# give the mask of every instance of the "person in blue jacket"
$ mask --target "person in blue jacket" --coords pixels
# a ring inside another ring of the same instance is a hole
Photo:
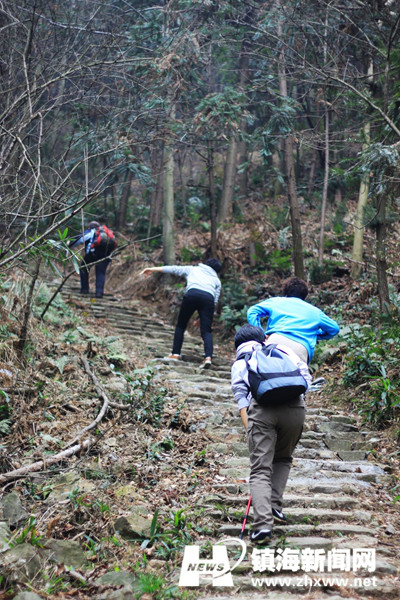
[[[232,380],[235,396],[240,404],[242,421],[247,431],[250,457],[250,485],[254,512],[253,529],[251,533],[251,541],[256,544],[268,544],[272,534],[273,521],[285,524],[288,520],[282,511],[284,490],[288,479],[292,463],[292,455],[301,435],[305,416],[305,407],[304,398],[300,396],[294,401],[274,406],[261,406],[254,399],[248,400],[239,376],[234,370]],[[331,338],[339,332],[339,325],[321,310],[305,301],[308,294],[307,283],[296,276],[284,282],[283,296],[270,298],[250,307],[247,314],[249,325],[259,329],[262,318],[268,318],[266,330],[256,329],[257,336],[247,337],[239,332],[249,333],[244,327],[236,334],[235,345],[251,339],[263,343],[263,336],[266,335],[267,343],[287,347],[306,363],[312,359],[317,341]]]
[[[283,296],[270,298],[250,307],[247,313],[248,324],[261,327],[261,319],[268,317],[268,322],[265,332],[268,337],[268,343],[283,343],[290,346],[305,362],[309,363],[312,359],[317,341],[330,339],[340,332],[338,324],[320,309],[305,301],[308,294],[308,287],[305,281],[295,276],[285,281],[283,287]]]
[[[106,270],[111,261],[109,257],[115,247],[115,240],[114,235],[110,229],[103,227],[112,237],[103,242],[96,244],[96,237],[101,227],[100,223],[96,221],[91,221],[83,234],[70,241],[68,245],[71,248],[83,244],[85,245],[85,252],[80,267],[80,294],[89,294],[89,271],[92,263],[95,263],[96,285],[96,298],[102,298],[103,296],[106,277]]]

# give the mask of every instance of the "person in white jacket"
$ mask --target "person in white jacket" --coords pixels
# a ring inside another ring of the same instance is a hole
[[[221,291],[221,284],[218,275],[222,268],[220,261],[214,258],[210,258],[205,263],[201,263],[196,266],[182,266],[178,265],[146,268],[140,274],[147,276],[154,272],[163,272],[186,278],[187,285],[180,309],[175,330],[172,353],[165,358],[172,360],[181,360],[181,351],[185,331],[190,318],[196,310],[199,314],[201,335],[204,343],[204,358],[200,366],[201,369],[210,367],[212,363],[213,350],[212,325],[214,313]]]
[[[236,359],[231,368],[231,385],[238,407],[243,424],[247,432],[250,457],[250,487],[254,516],[253,527],[250,537],[251,541],[258,544],[266,544],[271,537],[274,520],[283,523],[287,521],[282,511],[283,497],[292,462],[292,455],[301,435],[305,418],[305,405],[303,396],[278,405],[260,406],[251,395],[247,368],[245,359],[240,357],[261,347],[265,342],[265,334],[262,328],[245,324],[235,335]],[[290,347],[279,343],[276,348],[287,354],[300,371],[307,384],[307,390],[311,385],[311,377],[307,364]]]

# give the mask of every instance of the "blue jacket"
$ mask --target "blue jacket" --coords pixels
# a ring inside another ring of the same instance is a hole
[[[85,230],[83,234],[75,239],[74,241],[70,243],[70,248],[76,245],[85,244],[85,254],[88,254],[95,251],[92,247],[92,243],[94,239],[96,232],[97,228],[94,228]]]
[[[293,297],[273,297],[249,308],[247,315],[248,322],[252,325],[261,327],[261,319],[268,316],[268,322],[266,330],[266,336],[275,333],[280,334],[294,341],[303,345],[307,350],[309,361],[312,359],[317,341],[334,337],[339,331],[339,327],[337,323],[326,315],[322,310],[299,298]]]

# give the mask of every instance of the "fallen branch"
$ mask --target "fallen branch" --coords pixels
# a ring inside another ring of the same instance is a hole
[[[132,405],[128,404],[119,404],[114,402],[110,402],[109,405],[111,407],[120,410],[128,410],[132,408]]]
[[[49,465],[59,462],[66,458],[68,458],[82,450],[86,450],[95,440],[88,439],[83,442],[65,450],[64,450],[56,455],[50,456],[44,460],[38,461],[26,466],[0,475],[0,484],[7,482],[11,479],[15,479],[23,476],[31,472],[38,471]]]
[[[103,404],[101,409],[99,413],[95,419],[87,426],[81,430],[78,434],[72,441],[68,443],[66,447],[68,447],[75,443],[87,432],[94,428],[102,419],[106,413],[108,409],[109,405],[109,400],[101,386],[95,374],[91,370],[88,362],[85,357],[81,357],[81,360],[84,366],[86,372],[91,378],[95,386],[96,391],[99,397],[103,399]]]

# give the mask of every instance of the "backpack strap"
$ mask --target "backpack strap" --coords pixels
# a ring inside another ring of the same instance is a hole
[[[267,345],[263,345],[262,348],[263,353],[268,356],[272,353],[273,350],[277,348],[277,344],[269,344]]]
[[[235,362],[242,359],[246,360],[247,358],[247,361],[252,354],[252,352],[245,352],[241,354],[235,359]]]

